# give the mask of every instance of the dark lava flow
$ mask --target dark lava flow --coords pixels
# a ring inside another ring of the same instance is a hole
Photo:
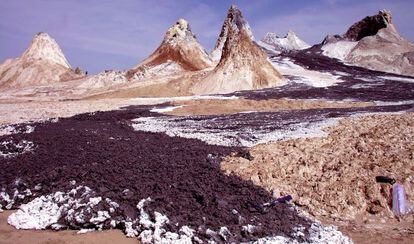
[[[229,240],[253,240],[260,237],[276,235],[291,236],[294,227],[300,225],[306,228],[310,226],[310,221],[300,216],[287,204],[278,204],[274,207],[263,209],[262,204],[271,201],[272,197],[265,190],[235,176],[226,176],[219,168],[220,158],[231,153],[243,153],[243,148],[212,146],[198,140],[170,137],[164,134],[133,131],[129,120],[143,116],[159,116],[148,111],[149,107],[137,106],[114,111],[83,114],[68,118],[63,118],[56,122],[34,123],[35,131],[27,134],[15,134],[0,137],[0,142],[12,140],[16,142],[24,140],[32,141],[36,147],[33,151],[9,158],[0,157],[0,189],[4,188],[11,195],[14,188],[25,187],[33,189],[38,183],[44,187],[36,192],[38,196],[75,188],[68,183],[76,179],[76,184],[90,187],[102,197],[107,197],[120,204],[117,215],[136,219],[138,212],[136,206],[139,201],[150,196],[153,200],[145,209],[150,213],[157,211],[166,215],[170,220],[167,230],[176,232],[179,228],[174,224],[187,225],[195,229],[201,226],[199,237],[204,239],[209,237],[202,235],[208,227],[216,232],[220,227],[227,226],[233,235]],[[249,224],[262,224],[252,236],[243,232],[240,227]],[[16,207],[31,200],[34,196],[17,201]],[[129,188],[128,194],[122,192]]]
[[[251,99],[260,100],[285,98],[300,99],[317,99],[340,100],[347,99],[361,101],[381,101],[385,102],[406,101],[414,100],[414,82],[407,82],[383,78],[379,76],[386,76],[398,78],[409,78],[414,79],[414,77],[404,76],[370,70],[360,67],[345,65],[335,59],[323,56],[311,49],[295,52],[296,51],[282,53],[278,56],[270,57],[276,61],[282,58],[288,58],[297,64],[308,69],[323,72],[328,72],[334,74],[338,72],[349,74],[347,75],[337,74],[345,81],[329,87],[314,87],[303,84],[295,83],[290,83],[284,86],[260,90],[235,92],[233,95],[245,97]],[[368,79],[373,81],[366,81]]]

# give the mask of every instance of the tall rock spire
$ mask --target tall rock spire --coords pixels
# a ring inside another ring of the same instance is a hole
[[[268,60],[267,56],[257,45],[252,39],[252,34],[248,24],[241,12],[234,4],[230,8],[223,26],[218,43],[222,43],[221,37],[225,37],[218,65],[203,79],[197,83],[192,91],[197,94],[216,93],[228,93],[239,90],[257,89],[275,86],[282,83],[282,77],[278,71],[272,66]]]
[[[232,29],[234,33],[235,32],[236,32],[243,29],[252,40],[254,39],[251,29],[248,23],[243,17],[242,13],[238,8],[236,5],[232,5],[229,9],[227,15],[227,17],[224,22],[219,36],[216,43],[215,47],[212,52],[211,56],[214,61],[219,61],[221,57],[223,47],[228,35],[229,29]]]

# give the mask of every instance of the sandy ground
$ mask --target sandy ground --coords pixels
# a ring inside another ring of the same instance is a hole
[[[372,218],[365,223],[356,224],[345,226],[339,226],[339,230],[340,230],[345,234],[351,237],[355,244],[366,244],[377,243],[382,244],[401,243],[408,244],[414,243],[414,227],[412,221],[407,221],[399,222],[396,220],[390,220],[384,223],[380,222],[379,218]],[[325,223],[332,223],[333,225],[337,225],[337,223],[333,222],[326,221]]]
[[[227,100],[201,100],[179,101],[171,102],[176,106],[183,106],[166,113],[167,114],[179,116],[192,115],[206,115],[229,114],[251,111],[263,112],[283,110],[304,109],[333,108],[340,108],[359,107],[372,106],[374,103],[366,102],[332,102],[320,100],[300,100],[280,99],[258,100],[241,99]]]
[[[53,101],[24,101],[20,102],[10,101],[0,101],[0,120],[0,124],[10,124],[43,120],[51,118],[65,117],[69,117],[77,114],[96,111],[106,111],[116,109],[123,106],[130,105],[131,103],[124,99],[108,99],[104,100],[82,101],[61,101],[57,102]]]
[[[0,214],[0,244],[24,244],[28,243],[39,244],[80,244],[84,243],[93,244],[110,244],[114,243],[121,244],[137,244],[140,242],[135,238],[128,238],[119,230],[115,230],[97,231],[84,234],[77,234],[77,231],[70,230],[62,231],[58,231],[44,230],[40,231],[32,230],[17,230],[13,227],[7,224],[7,217],[15,211],[6,211]],[[381,233],[382,228],[388,228],[389,223],[384,223],[382,224],[376,224],[377,232],[371,232],[361,231],[364,229],[356,226],[344,227],[340,227],[340,230],[352,238],[355,243],[377,243],[384,244],[396,242],[406,244],[413,243],[414,239],[414,231],[412,227],[410,232],[404,234],[406,235],[390,235],[386,233]],[[402,224],[396,221],[392,223],[395,228],[407,228],[407,224]]]
[[[10,101],[4,100],[0,101],[0,125],[43,120],[52,118],[69,117],[77,114],[98,111],[107,111],[130,105],[141,105],[151,103],[157,100],[150,101],[135,99],[100,99],[98,100],[78,100],[56,101]],[[184,105],[182,108],[177,108],[167,114],[180,116],[185,115],[201,115],[224,114],[229,114],[247,111],[271,111],[297,109],[328,108],[362,107],[372,105],[372,103],[366,102],[331,102],[325,101],[276,99],[266,100],[256,100],[240,99],[226,100],[211,99],[205,100],[173,101],[172,104],[176,106]]]
[[[390,193],[390,187],[386,185],[381,185],[375,182],[375,176],[382,175],[393,177],[400,183],[404,185],[410,202],[414,202],[413,174],[414,166],[414,113],[399,115],[378,115],[366,117],[362,119],[344,119],[338,125],[327,129],[330,135],[325,138],[296,139],[282,142],[259,145],[249,150],[254,159],[250,161],[239,157],[230,157],[222,163],[222,169],[229,174],[233,173],[245,179],[249,179],[277,195],[291,194],[296,204],[309,213],[319,219],[327,219],[350,230],[358,239],[359,233],[370,235],[377,240],[388,237],[394,240],[405,239],[414,241],[413,233],[414,229],[413,217],[409,216],[397,223],[389,207]]]
[[[14,211],[6,211],[0,214],[0,244],[25,244],[29,243],[36,244],[80,244],[84,243],[91,244],[105,244],[120,243],[125,244],[140,243],[136,238],[128,238],[119,230],[115,230],[90,232],[85,234],[77,234],[77,231],[68,230],[66,231],[53,231],[49,230],[47,231],[25,230],[17,230],[13,227],[7,224],[7,217]]]

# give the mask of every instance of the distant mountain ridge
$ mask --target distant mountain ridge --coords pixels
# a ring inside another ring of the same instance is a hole
[[[282,52],[283,51],[296,50],[300,50],[305,49],[310,47],[311,46],[297,36],[296,33],[290,30],[286,35],[285,37],[278,37],[275,33],[269,32],[263,37],[259,43],[259,45],[263,43],[268,45],[276,51]]]

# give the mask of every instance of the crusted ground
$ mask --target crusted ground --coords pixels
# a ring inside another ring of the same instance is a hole
[[[320,218],[329,219],[335,223],[354,224],[358,223],[361,229],[367,228],[369,232],[378,229],[369,225],[374,217],[376,223],[385,223],[395,221],[389,205],[390,195],[390,187],[386,185],[381,185],[375,182],[375,176],[382,175],[393,177],[405,187],[409,201],[414,202],[413,180],[414,160],[414,113],[395,115],[375,115],[357,119],[353,118],[343,119],[338,125],[328,129],[329,136],[325,138],[296,139],[282,142],[259,145],[250,149],[250,153],[254,159],[250,160],[238,157],[229,157],[222,163],[221,168],[229,174],[234,174],[246,179],[252,180],[255,184],[263,187],[276,196],[280,195],[291,194],[295,203],[311,214]],[[392,225],[386,225],[379,228],[381,233],[391,234],[397,232]],[[402,231],[401,236],[414,231],[409,228],[406,232]],[[412,224],[412,219],[408,217],[407,222]]]

